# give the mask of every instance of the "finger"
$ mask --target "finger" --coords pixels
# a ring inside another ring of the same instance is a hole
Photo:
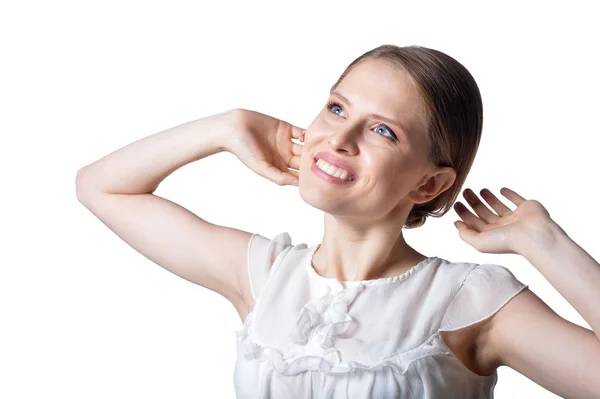
[[[281,186],[287,185],[291,185],[291,181],[297,180],[297,177],[289,173],[289,171],[284,172],[276,167],[265,162],[266,167],[262,169],[264,171],[261,175]]]
[[[287,174],[287,176],[281,177],[281,178],[284,183],[282,184],[291,184],[292,181],[297,180],[298,180],[298,177],[297,172],[289,169],[290,167],[295,169],[299,169],[299,167],[295,167],[287,165],[284,161],[283,159],[279,158],[274,163],[276,168],[281,171],[285,174]]]
[[[297,139],[301,139],[303,142],[305,129],[291,125],[291,129],[292,137]]]
[[[500,193],[510,200],[518,206],[522,203],[526,201],[526,199],[522,197],[514,191],[505,187],[500,190]]]
[[[291,169],[288,169],[287,173],[292,175],[292,176],[296,178],[294,179],[299,179],[299,172],[295,170]]]
[[[491,207],[495,210],[498,215],[503,216],[507,215],[512,213],[512,210],[502,203],[492,192],[487,189],[482,189],[480,192],[481,195]]]
[[[460,202],[455,202],[454,208],[458,215],[468,224],[470,228],[478,232],[482,232],[487,223],[480,219],[467,209],[465,205]]]
[[[304,148],[304,146],[299,144],[294,143],[292,148],[292,152],[294,156],[295,155],[301,156],[303,152]]]
[[[500,217],[491,211],[479,198],[471,189],[466,189],[462,192],[465,199],[478,216],[486,222],[489,223],[493,223],[497,221]]]
[[[300,169],[300,165],[301,157],[297,156],[292,156],[291,161],[290,159],[288,167],[298,170]]]

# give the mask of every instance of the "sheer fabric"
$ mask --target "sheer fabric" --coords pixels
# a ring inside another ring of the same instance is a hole
[[[237,332],[237,358],[234,376],[237,398],[492,398],[498,375],[481,376],[468,369],[445,344],[439,332],[460,329],[490,317],[513,297],[527,287],[514,276],[509,269],[499,265],[452,262],[435,256],[423,260],[401,275],[388,278],[346,282],[320,276],[312,266],[312,258],[318,246],[294,245],[288,233],[284,231],[271,239],[255,233],[248,243],[248,268],[255,307],[245,320],[242,330]]]

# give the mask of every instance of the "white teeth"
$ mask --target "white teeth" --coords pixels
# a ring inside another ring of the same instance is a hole
[[[344,170],[331,165],[320,159],[318,159],[316,163],[317,167],[330,175],[337,177],[344,180],[351,180],[350,176],[347,171]]]

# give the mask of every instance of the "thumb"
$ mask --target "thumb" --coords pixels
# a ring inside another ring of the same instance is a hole
[[[291,185],[293,181],[299,180],[296,177],[286,172],[284,172],[273,165],[266,163],[266,168],[265,168],[263,176],[281,186],[287,185]]]
[[[473,246],[475,246],[475,237],[479,234],[475,230],[471,229],[467,224],[461,221],[455,221],[454,224],[455,226],[458,230],[460,238],[464,241]]]

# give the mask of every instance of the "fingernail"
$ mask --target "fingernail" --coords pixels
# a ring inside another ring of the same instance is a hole
[[[298,182],[299,183],[297,180],[290,183],[293,185],[298,186]]]

